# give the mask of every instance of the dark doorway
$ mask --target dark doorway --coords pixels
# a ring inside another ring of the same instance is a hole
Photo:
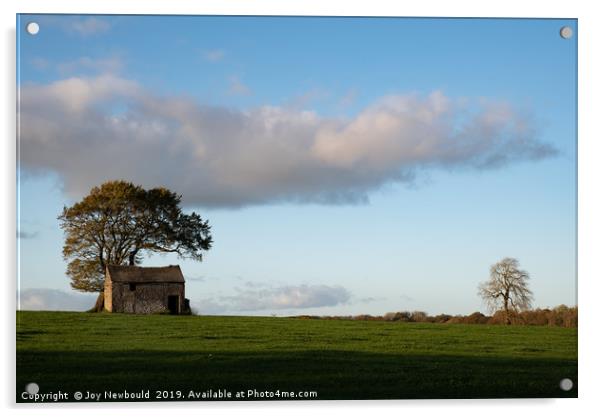
[[[179,296],[175,295],[176,296],[168,296],[168,309],[171,315],[172,314],[179,314]]]

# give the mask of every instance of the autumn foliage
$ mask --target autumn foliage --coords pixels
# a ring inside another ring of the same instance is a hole
[[[172,253],[180,257],[201,261],[204,253],[212,247],[212,238],[208,222],[195,213],[185,214],[181,208],[181,196],[165,188],[146,189],[125,181],[109,181],[92,189],[88,195],[72,206],[64,208],[58,219],[65,234],[65,242],[63,248],[64,259],[68,262],[67,271],[73,289],[86,292],[102,292],[106,265],[137,265],[141,262],[143,254],[160,253]]]

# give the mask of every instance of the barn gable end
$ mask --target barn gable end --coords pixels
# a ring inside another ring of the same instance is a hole
[[[108,267],[105,274],[104,291],[104,307],[106,311],[112,312],[113,310],[112,295],[112,282],[110,273]]]

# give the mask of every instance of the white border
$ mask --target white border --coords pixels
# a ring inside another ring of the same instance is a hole
[[[276,0],[217,0],[192,2],[188,0],[107,0],[101,1],[61,0],[46,1],[40,0],[0,1],[3,40],[1,62],[3,99],[1,103],[0,124],[3,128],[0,175],[5,199],[0,206],[1,229],[3,238],[0,242],[0,265],[4,265],[3,284],[3,332],[2,357],[5,371],[0,379],[2,405],[10,415],[39,413],[38,407],[14,407],[15,280],[16,275],[15,248],[15,28],[16,13],[96,13],[119,14],[214,14],[269,15],[424,16],[473,17],[551,17],[579,19],[579,300],[580,307],[579,348],[579,400],[406,401],[290,403],[189,403],[148,405],[142,410],[146,416],[165,415],[168,407],[179,413],[243,414],[250,416],[325,414],[333,412],[360,415],[375,411],[380,415],[420,415],[505,416],[510,413],[525,412],[549,415],[592,414],[598,394],[599,378],[599,345],[597,307],[602,277],[596,256],[600,254],[600,246],[596,244],[601,231],[598,213],[602,213],[599,163],[601,134],[595,118],[601,107],[598,101],[602,68],[600,61],[600,40],[601,26],[593,1],[555,1],[529,2],[522,0],[491,1],[461,0],[427,0],[402,2],[335,0],[280,1]],[[83,406],[70,404],[45,407],[43,413],[50,415],[81,415]],[[85,414],[91,416],[104,415],[116,405],[86,406]],[[141,408],[139,404],[126,404],[118,407],[130,414]]]

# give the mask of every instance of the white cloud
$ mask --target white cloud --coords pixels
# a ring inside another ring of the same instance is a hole
[[[260,283],[251,286],[246,284],[244,289],[235,288],[236,294],[232,296],[222,296],[215,299],[207,298],[195,303],[201,313],[212,314],[231,312],[277,310],[290,310],[323,307],[329,307],[347,303],[351,297],[350,291],[340,286],[316,285],[290,285],[273,287]]]
[[[80,198],[92,187],[110,179],[126,179],[145,186],[165,186],[182,194],[187,206],[232,207],[288,201],[293,202],[331,204],[366,202],[371,191],[391,182],[409,182],[421,171],[429,169],[490,169],[521,161],[539,160],[555,154],[555,149],[539,140],[530,118],[506,103],[473,101],[470,105],[437,92],[425,97],[417,95],[395,95],[381,98],[351,118],[328,118],[311,111],[274,106],[262,106],[243,111],[200,104],[189,98],[176,96],[156,96],[133,81],[108,74],[93,77],[73,77],[48,84],[22,86],[20,107],[22,167],[29,172],[51,171],[60,175],[66,192],[73,198]]]
[[[343,108],[348,107],[354,104],[356,100],[358,95],[358,91],[356,89],[352,89],[348,91],[339,99],[338,105]]]
[[[83,36],[88,36],[106,32],[111,28],[111,24],[107,20],[94,17],[89,17],[85,18],[80,18],[69,20],[68,30],[79,34]]]
[[[302,110],[306,108],[310,107],[315,103],[326,100],[332,96],[330,92],[324,89],[312,88],[303,94],[293,97],[285,103],[284,107],[288,109],[298,110]]]
[[[68,292],[54,289],[38,288],[36,289],[30,289],[22,290],[19,297],[21,310],[34,310],[57,311],[85,311],[91,309],[95,304],[98,294],[85,294],[73,292]]]
[[[70,61],[61,63],[57,65],[58,72],[63,75],[70,74],[77,72],[109,73],[115,73],[122,69],[123,63],[121,59],[117,57],[100,58],[83,57]]]
[[[232,95],[246,96],[251,94],[250,88],[243,83],[237,76],[233,76],[229,78],[228,93]]]
[[[17,232],[17,238],[22,239],[29,239],[34,238],[38,236],[38,232],[30,232],[19,230]]]
[[[30,60],[30,62],[35,69],[42,71],[48,69],[50,65],[50,63],[47,59],[40,57],[35,57]]]
[[[25,129],[29,129],[29,115],[34,116],[38,122],[43,120],[49,126],[66,121],[57,118],[74,118],[74,122],[79,123],[81,128],[85,128],[85,120],[80,119],[81,115],[96,111],[92,108],[98,104],[111,102],[116,100],[128,98],[135,98],[142,93],[137,83],[110,75],[102,75],[94,78],[92,83],[90,79],[74,77],[40,86],[22,86],[21,108],[32,112],[22,112],[21,115],[25,117]],[[22,137],[22,143],[27,144],[27,137]],[[56,140],[58,146],[61,142],[60,138],[51,138]],[[102,113],[96,109],[97,116],[103,117]],[[36,128],[35,121],[30,127]]]
[[[214,49],[216,50],[210,50],[203,53],[203,58],[207,61],[213,63],[221,61],[225,56],[225,51],[218,49]]]

